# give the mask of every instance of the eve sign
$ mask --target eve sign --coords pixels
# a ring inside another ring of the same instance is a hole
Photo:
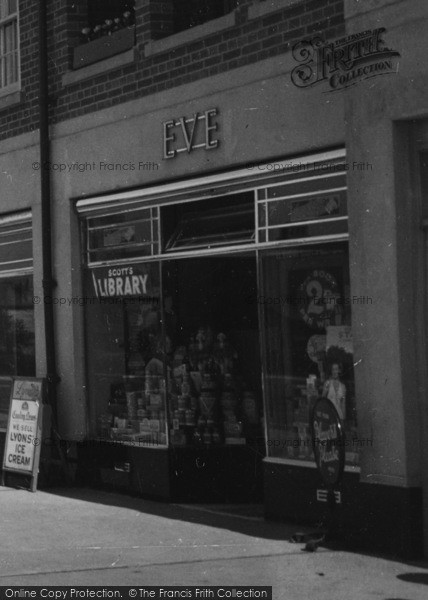
[[[218,110],[214,108],[205,111],[201,113],[197,112],[191,117],[187,117],[183,116],[177,119],[168,120],[163,123],[163,159],[170,159],[176,157],[178,153],[187,152],[189,155],[193,150],[202,148],[206,150],[211,150],[217,148],[219,144],[219,140],[213,138],[218,125],[215,121],[215,118],[218,114]]]

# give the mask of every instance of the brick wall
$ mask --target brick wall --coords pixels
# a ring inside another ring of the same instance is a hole
[[[80,30],[85,24],[85,0],[48,0],[50,107],[52,123],[106,108],[110,106],[224,72],[290,51],[291,43],[319,32],[326,38],[340,37],[344,32],[343,0],[308,0],[252,20],[248,20],[248,7],[260,0],[238,0],[236,26],[152,56],[144,57],[144,45],[151,39],[158,39],[172,32],[170,0],[136,0],[136,20],[137,60],[131,64],[66,87],[62,86],[62,77],[71,67],[72,48],[79,43]],[[38,59],[37,30],[37,4],[31,0],[20,0],[22,103],[0,110],[0,139],[37,129]]]

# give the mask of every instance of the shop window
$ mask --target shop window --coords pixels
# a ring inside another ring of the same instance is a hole
[[[100,437],[126,442],[181,446],[258,444],[258,454],[263,448],[261,376],[263,381],[269,456],[313,462],[309,426],[309,413],[316,398],[323,394],[332,398],[344,422],[347,437],[356,439],[356,427],[351,320],[352,301],[349,279],[345,167],[342,155],[330,163],[303,163],[297,172],[289,171],[276,177],[264,177],[255,190],[221,194],[222,188],[185,189],[172,198],[170,189],[147,193],[147,202],[161,201],[160,207],[147,207],[137,195],[118,212],[119,200],[104,202],[85,201],[83,213],[86,224],[86,330],[88,349],[88,373],[93,429]],[[345,456],[348,464],[358,465],[358,447],[350,445]]]
[[[348,442],[346,450],[346,464],[358,465],[358,443],[356,424],[351,321],[351,307],[353,301],[365,301],[352,298],[350,288],[347,243],[332,243],[291,249],[267,250],[261,256],[262,286],[259,297],[262,308],[264,327],[264,351],[265,355],[264,374],[267,413],[268,449],[272,456],[313,462],[309,422],[310,411],[317,397],[325,394],[336,407],[343,421]]]
[[[0,93],[9,90],[13,91],[19,84],[20,73],[19,56],[18,16],[18,4],[17,0],[0,0]]]
[[[237,5],[237,0],[173,0],[174,18],[174,30],[177,32],[191,28],[211,20],[222,16],[233,10]]]
[[[106,216],[90,218],[87,222],[87,262],[91,263],[113,259],[119,259],[143,256],[157,255],[159,251],[159,208],[148,208],[136,211],[117,213]]]
[[[92,414],[92,433],[103,439],[112,439],[139,445],[163,446],[167,443],[165,391],[165,352],[161,327],[160,282],[159,262],[124,265],[120,264],[91,269],[86,272],[86,329],[88,348],[88,380]]]
[[[166,207],[162,210],[163,236],[165,243],[165,251],[170,252],[192,249],[205,248],[212,248],[220,246],[250,243],[255,241],[254,196],[252,192],[222,197],[215,200],[200,201],[196,203],[189,203]]]
[[[258,191],[258,206],[259,242],[267,242],[331,235],[335,235],[347,232],[347,214],[346,181],[344,172],[336,172],[328,176],[302,177]]]
[[[32,275],[0,278],[0,428],[6,428],[10,397],[11,376],[35,376],[35,344],[33,290]]]
[[[257,306],[247,298],[255,298],[257,286],[256,259],[254,255],[196,258],[168,261],[162,265],[162,279],[159,262],[120,264],[88,269],[86,275],[86,334],[91,350],[88,354],[88,374],[92,413],[93,433],[102,439],[111,439],[139,445],[163,446],[169,442],[179,446],[242,445],[259,445],[258,452],[263,452],[261,369]],[[160,279],[163,283],[163,304],[161,308]]]
[[[94,63],[130,49],[135,45],[135,0],[88,0],[87,9],[87,22],[81,31],[81,44],[74,49],[73,60],[73,68],[77,69]]]
[[[33,264],[32,255],[32,230],[31,221],[16,219],[5,219],[0,220],[0,227],[0,274],[23,269],[31,269]]]
[[[26,214],[1,217],[0,222],[0,428],[6,428],[10,397],[11,376],[35,376],[35,339],[32,267],[32,238],[31,217]]]
[[[170,416],[170,439],[172,444],[180,446],[223,445],[258,445],[258,452],[263,453],[261,370],[257,303],[248,300],[256,296],[257,284],[256,254],[235,255],[174,260],[164,263],[163,277],[164,287],[164,308],[168,353],[168,405]]]
[[[18,375],[35,376],[34,338],[33,293],[32,276],[27,276],[15,277],[0,279],[0,355],[1,375]]]

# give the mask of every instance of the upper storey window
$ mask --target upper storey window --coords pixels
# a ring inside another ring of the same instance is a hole
[[[0,92],[11,89],[19,84],[19,46],[18,23],[18,4],[17,0],[0,0]]]
[[[135,44],[135,0],[87,0],[87,20],[85,26],[81,31],[81,44],[73,48],[73,69],[84,67],[132,49]]]
[[[87,11],[88,9],[88,22],[86,27],[82,32],[84,40],[82,41],[87,41],[111,34],[124,28],[133,26],[135,22],[135,0],[88,0]]]
[[[174,30],[177,32],[188,29],[224,15],[233,10],[237,4],[235,0],[173,0],[174,10]]]

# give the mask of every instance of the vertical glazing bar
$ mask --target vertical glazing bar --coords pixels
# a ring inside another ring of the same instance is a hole
[[[4,44],[3,40],[4,34],[3,35],[4,30],[3,26],[0,25],[0,88],[3,88],[5,84],[4,83],[4,69],[3,44]]]
[[[152,207],[150,210],[150,214],[151,236],[151,254],[153,257],[154,253],[154,221],[153,223],[155,216],[155,208]]]
[[[269,239],[269,221],[268,204],[266,200],[264,201],[265,221],[265,230],[264,228],[265,234],[265,242],[271,241]]]
[[[164,293],[163,279],[164,263],[160,260],[158,261],[159,269],[159,276],[160,288],[159,292],[161,327],[161,332],[163,348],[163,368],[165,385],[164,396],[165,425],[166,431],[166,444],[169,448],[170,443],[169,440],[169,429],[172,417],[169,405],[168,382],[168,371],[166,359],[166,347],[167,349],[166,341],[167,337],[164,304]]]
[[[84,219],[86,220],[81,220],[81,231],[83,236],[84,234],[85,244],[85,256],[84,260],[87,265],[90,261],[89,242],[89,227],[88,223],[89,219]]]
[[[160,209],[158,205],[156,208],[157,219],[158,235],[158,254],[161,254],[162,252],[162,248],[161,243],[162,245],[161,232],[160,212]]]
[[[261,379],[262,389],[263,417],[263,430],[265,446],[265,456],[268,456],[268,427],[267,423],[268,417],[267,394],[266,377],[267,373],[266,350],[265,316],[263,310],[263,305],[258,301],[263,285],[263,271],[261,261],[261,252],[256,248],[257,287],[257,291],[256,298],[260,336],[259,340],[260,346],[260,354],[262,370],[262,375]]]
[[[259,228],[258,207],[258,190],[253,190],[254,196],[254,203],[255,223],[255,243],[258,244],[259,242]]]

